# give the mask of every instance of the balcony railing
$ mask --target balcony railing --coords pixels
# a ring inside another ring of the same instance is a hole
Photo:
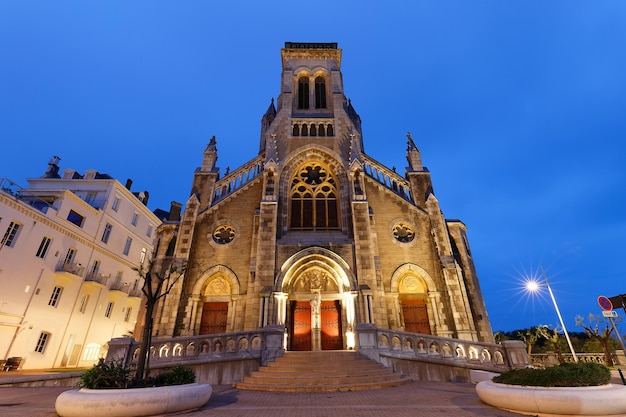
[[[72,274],[78,277],[82,277],[84,273],[84,268],[81,264],[69,262],[69,263],[62,262],[57,265],[57,266],[55,270],[57,272],[65,272],[71,274]]]
[[[85,282],[90,282],[99,284],[103,286],[106,286],[106,284],[109,278],[110,278],[110,274],[106,275],[98,273],[89,272],[85,277]]]
[[[117,291],[122,292],[126,294],[128,294],[130,287],[128,283],[122,282],[115,282],[110,286],[109,290],[112,291]]]
[[[140,298],[142,294],[142,293],[141,289],[137,288],[133,289],[130,289],[128,293],[128,296],[131,297]]]
[[[48,209],[51,205],[45,201],[34,195],[28,191],[10,180],[6,178],[0,178],[0,190],[16,199],[25,203],[44,213],[46,213]]]

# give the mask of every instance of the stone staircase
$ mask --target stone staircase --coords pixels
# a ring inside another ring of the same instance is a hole
[[[250,377],[244,377],[242,381],[234,384],[237,389],[283,392],[317,392],[365,390],[399,386],[412,381],[407,377],[393,371],[374,361],[353,351],[341,351],[299,352],[285,352],[284,356],[251,373]]]

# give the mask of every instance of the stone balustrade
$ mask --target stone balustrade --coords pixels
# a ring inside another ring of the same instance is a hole
[[[552,366],[560,364],[557,353],[550,351],[543,353],[531,354],[531,364],[537,366]],[[576,353],[579,362],[590,362],[602,364],[606,364],[605,356],[604,353]],[[612,353],[612,359],[614,364],[622,365],[626,365],[626,357],[623,350],[617,350]],[[574,362],[573,354],[569,353],[562,353],[563,362]]]
[[[523,343],[508,343],[496,344],[457,339],[386,329],[364,329],[362,324],[359,329],[360,351],[376,351],[375,356],[382,356],[405,360],[415,360],[468,368],[501,372],[513,368],[523,367],[528,364]],[[369,332],[369,339],[364,337]],[[375,338],[371,333],[375,333]]]
[[[364,161],[365,165],[364,169],[364,173],[368,176],[374,179],[387,188],[407,201],[413,203],[410,191],[410,185],[408,181],[394,171],[390,170],[372,159],[368,157],[364,157]]]
[[[250,161],[231,173],[227,173],[223,178],[216,182],[215,187],[215,192],[213,198],[213,204],[217,203],[241,188],[259,175],[263,169],[263,157],[258,157]]]

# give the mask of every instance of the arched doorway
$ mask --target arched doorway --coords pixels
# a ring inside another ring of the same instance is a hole
[[[427,305],[427,289],[425,283],[413,273],[410,272],[405,274],[400,278],[398,287],[399,291],[399,299],[401,306],[404,325],[404,330],[408,332],[427,334],[431,334],[431,330]]]
[[[312,268],[296,277],[289,293],[289,350],[343,350],[342,313],[341,296],[337,282],[323,270],[316,268]]]
[[[355,307],[356,291],[351,291],[350,281],[346,273],[345,262],[335,254],[323,248],[309,248],[289,258],[282,269],[283,274],[276,283],[281,290],[275,292],[278,324],[285,325],[287,333],[287,349],[292,350],[337,350],[354,348],[353,333],[355,322]]]
[[[214,334],[227,332],[228,326],[228,317],[231,291],[229,283],[224,277],[218,275],[211,278],[208,282],[202,295],[202,308],[199,334]]]

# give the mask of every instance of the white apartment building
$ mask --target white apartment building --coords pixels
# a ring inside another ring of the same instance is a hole
[[[15,357],[22,357],[21,369],[34,369],[90,366],[106,353],[107,342],[112,338],[127,335],[133,331],[141,303],[141,281],[135,269],[152,255],[155,229],[162,221],[147,208],[148,192],[132,193],[130,180],[124,185],[108,175],[89,169],[82,175],[69,168],[59,175],[58,157],[53,157],[45,174],[39,178],[27,179],[28,187],[22,188],[8,179],[0,179],[0,360]]]

